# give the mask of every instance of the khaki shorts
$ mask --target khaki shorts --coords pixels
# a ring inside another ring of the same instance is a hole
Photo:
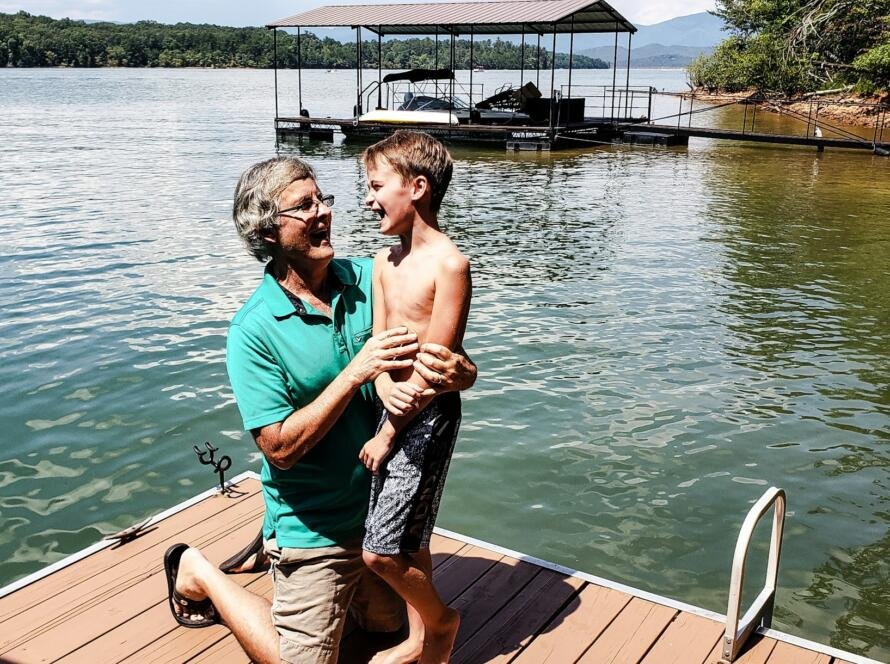
[[[345,547],[337,546],[310,549],[278,548],[274,538],[264,544],[271,560],[275,594],[272,606],[272,621],[280,636],[280,658],[291,664],[337,664],[340,641],[347,613],[351,613],[361,628],[370,631],[389,632],[399,630],[405,621],[405,602],[379,577],[363,565],[361,540]]]

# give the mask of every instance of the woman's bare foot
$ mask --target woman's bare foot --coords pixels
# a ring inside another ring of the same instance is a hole
[[[175,590],[178,594],[190,600],[199,601],[206,599],[208,595],[200,585],[198,571],[202,565],[211,565],[198,549],[190,548],[182,553],[176,575]],[[183,607],[176,606],[177,613],[188,620],[199,620],[210,617],[202,614],[191,614],[183,613]]]
[[[423,640],[422,635],[418,638],[410,637],[401,643],[393,647],[378,653],[371,659],[370,664],[412,664],[416,662],[420,659],[423,648]]]
[[[460,624],[460,617],[457,611],[448,608],[443,621],[434,627],[430,627],[426,630],[426,634],[420,664],[447,664],[449,660]]]

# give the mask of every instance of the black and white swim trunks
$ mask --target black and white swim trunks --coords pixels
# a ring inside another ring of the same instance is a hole
[[[373,476],[363,549],[382,555],[393,555],[405,552],[413,552],[428,547],[440,501],[461,418],[460,398],[458,393],[450,392],[438,396],[420,413],[409,424],[398,436],[392,454],[385,462],[378,475]],[[386,411],[382,412],[380,426],[385,421]]]

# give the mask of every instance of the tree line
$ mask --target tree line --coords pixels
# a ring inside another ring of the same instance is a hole
[[[0,66],[25,67],[61,66],[66,67],[228,67],[271,68],[274,61],[272,31],[262,28],[240,28],[201,24],[180,23],[168,25],[146,20],[131,24],[89,23],[67,19],[60,20],[19,12],[15,14],[0,14]],[[319,37],[312,33],[302,33],[298,51],[296,35],[279,30],[277,37],[278,67],[295,68],[299,61],[304,68],[354,68],[356,63],[356,44]],[[449,63],[450,43],[443,38],[438,42],[438,60],[435,40],[430,38],[384,41],[381,54],[382,68],[392,69],[446,67]],[[494,69],[520,69],[521,46],[497,39],[473,41],[473,65]],[[470,68],[470,40],[458,39],[455,43],[455,68]],[[364,67],[377,67],[377,40],[362,42],[362,63]],[[572,60],[573,68],[608,68],[609,64],[599,59],[575,54]],[[537,50],[527,45],[523,63],[526,69],[535,69]],[[568,67],[569,54],[556,53],[556,67]],[[542,48],[540,68],[550,68],[551,54]]]
[[[755,88],[765,92],[796,93],[853,86],[860,92],[867,94],[890,90],[890,0],[717,0],[715,14],[725,20],[730,36],[717,47],[712,55],[700,57],[688,67],[689,80],[693,85],[715,91],[739,91]]]

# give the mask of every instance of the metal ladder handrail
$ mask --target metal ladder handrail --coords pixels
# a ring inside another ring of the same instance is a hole
[[[386,90],[386,101],[385,105],[381,104],[384,108],[389,108],[389,103],[390,87],[388,83],[383,83],[376,81],[372,81],[364,87],[361,93],[365,104],[364,109],[371,109],[372,96],[381,88]],[[376,108],[376,105],[372,108]]]
[[[733,662],[745,642],[757,627],[762,626],[768,628],[771,623],[776,590],[779,560],[780,557],[786,505],[786,496],[783,489],[770,487],[751,508],[741,527],[734,554],[730,584],[726,623],[722,650],[723,662]],[[774,504],[775,506],[767,569],[764,587],[741,619],[739,618],[746,559],[753,531],[761,518]]]

